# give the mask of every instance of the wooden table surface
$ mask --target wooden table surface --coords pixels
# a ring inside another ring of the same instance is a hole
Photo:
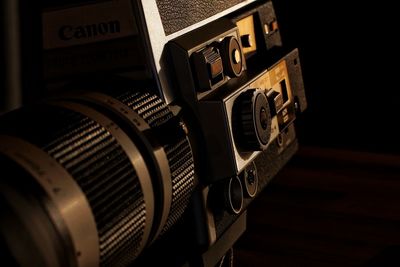
[[[369,267],[400,266],[400,156],[308,147],[302,147],[294,158],[273,180],[248,209],[248,223],[247,230],[235,247],[235,267],[258,266],[278,267],[283,266],[362,266]]]

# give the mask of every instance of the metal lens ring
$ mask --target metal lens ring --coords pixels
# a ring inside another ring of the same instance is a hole
[[[43,212],[38,209],[33,210],[32,199],[29,204],[22,202],[27,196],[23,194],[14,193],[12,188],[8,188],[6,184],[10,178],[6,177],[2,178],[1,193],[2,197],[12,203],[12,213],[20,213],[23,218],[31,218],[29,224],[16,226],[16,218],[11,218],[12,226],[4,225],[8,228],[17,227],[16,232],[28,232],[27,236],[31,236],[31,242],[41,244],[34,258],[53,266],[60,266],[60,259],[53,256],[58,254],[53,250],[54,244],[48,240],[55,237],[48,237],[51,227],[43,233],[42,225],[56,225],[55,236],[61,236],[61,241],[65,247],[70,247],[72,251],[67,252],[66,260],[70,265],[86,267],[99,265],[99,240],[95,221],[88,202],[78,185],[67,171],[55,160],[44,151],[28,142],[22,139],[5,135],[0,135],[0,153],[18,165],[11,175],[19,175],[12,178],[13,182],[25,182],[21,177],[22,172],[41,188],[39,195],[44,200],[44,215],[38,216]],[[21,261],[20,256],[14,254],[18,261]],[[86,238],[82,238],[82,233],[86,234]],[[41,251],[43,246],[47,251]],[[32,191],[34,186],[29,185]],[[40,233],[40,237],[34,234]]]
[[[157,96],[146,91],[139,91],[127,90],[127,91],[115,97],[134,111],[145,120],[152,129],[159,128],[157,132],[161,132],[164,136],[162,145],[167,156],[170,173],[170,178],[167,182],[171,183],[172,193],[171,205],[166,222],[162,226],[161,234],[167,231],[181,216],[185,210],[194,187],[195,182],[194,175],[194,163],[192,151],[188,137],[184,134],[178,134],[183,132],[181,121],[173,120],[176,119],[165,103]]]
[[[192,191],[194,187],[194,165],[192,152],[188,138],[185,133],[179,134],[182,130],[181,123],[172,113],[164,102],[157,96],[142,90],[108,90],[107,94],[95,92],[91,92],[78,96],[81,100],[88,101],[107,109],[124,121],[125,125],[130,128],[137,141],[145,147],[141,154],[147,154],[151,164],[154,176],[152,179],[155,192],[155,219],[152,232],[151,239],[154,240],[161,234],[167,231],[182,215],[188,203]],[[156,132],[160,133],[164,136],[156,135]],[[168,136],[176,136],[173,138],[168,138]]]
[[[62,220],[67,222],[71,220],[79,225],[86,225],[78,222],[84,218],[91,217],[94,221],[93,231],[67,231],[71,239],[84,240],[91,238],[98,240],[89,245],[84,245],[85,249],[97,250],[97,257],[90,255],[83,250],[81,246],[65,244],[65,250],[74,250],[77,266],[121,266],[133,261],[145,247],[149,237],[152,223],[154,208],[154,198],[148,169],[141,155],[133,143],[124,132],[107,117],[92,109],[77,103],[61,102],[55,102],[50,105],[39,106],[31,110],[19,110],[16,114],[12,113],[3,118],[2,124],[13,131],[6,133],[18,137],[33,145],[42,154],[46,155],[50,163],[56,166],[68,175],[61,176],[54,172],[50,173],[52,178],[75,185],[80,190],[73,194],[61,187],[57,187],[65,198],[76,204],[78,199],[85,199],[90,207],[86,210],[67,212],[75,205],[63,205],[69,203],[62,203],[57,206]],[[27,155],[27,159],[34,162],[39,158],[38,152]],[[44,168],[44,162],[38,162],[35,168]],[[91,262],[81,262],[86,256],[91,258]],[[60,227],[59,234],[66,232]],[[20,150],[24,147],[30,147],[24,144]],[[58,199],[50,198],[53,202]],[[55,221],[51,216],[50,220]]]

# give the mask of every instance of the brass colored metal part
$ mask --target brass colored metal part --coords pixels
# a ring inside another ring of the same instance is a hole
[[[257,50],[256,40],[254,24],[254,15],[250,15],[250,16],[244,18],[240,20],[236,23],[239,30],[240,36],[247,39],[247,41],[248,45],[244,45],[243,48],[243,52],[245,55],[249,53],[254,52]]]

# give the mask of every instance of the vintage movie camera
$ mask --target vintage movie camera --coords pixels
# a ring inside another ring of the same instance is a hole
[[[278,22],[271,1],[239,0],[220,1],[120,0],[96,1],[67,0],[63,1],[39,1],[41,59],[35,69],[44,87],[31,89],[40,101],[0,116],[0,165],[3,171],[0,186],[0,233],[1,255],[13,266],[75,266],[79,267],[112,266],[159,266],[160,262],[167,266],[214,266],[230,262],[230,249],[246,229],[246,208],[297,150],[297,144],[294,123],[296,116],[306,108],[306,104],[298,51],[289,51],[282,45]]]

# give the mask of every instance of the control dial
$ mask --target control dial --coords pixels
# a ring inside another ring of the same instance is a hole
[[[235,141],[239,148],[244,152],[261,151],[266,149],[271,135],[271,113],[267,97],[263,89],[251,89],[242,93],[235,101],[233,109],[233,129],[235,137]]]

